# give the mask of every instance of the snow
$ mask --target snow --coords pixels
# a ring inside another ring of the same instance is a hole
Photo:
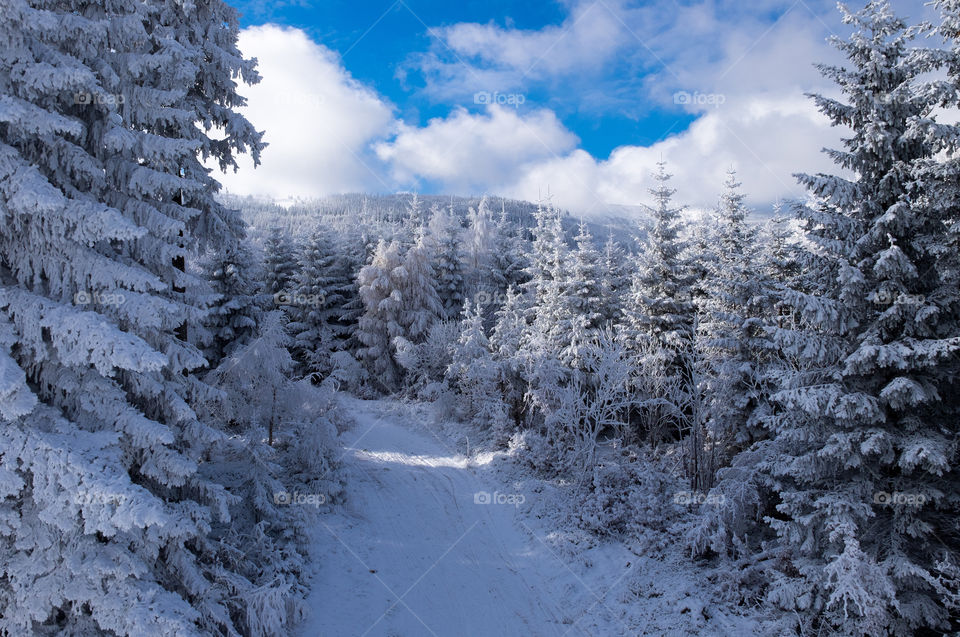
[[[682,562],[641,555],[617,541],[599,542],[578,531],[558,529],[560,502],[543,499],[550,496],[504,452],[460,453],[466,431],[430,425],[425,407],[343,397],[343,405],[357,423],[340,436],[343,446],[342,469],[346,484],[344,504],[317,518],[312,551],[316,570],[309,585],[308,616],[297,632],[304,637],[323,635],[403,637],[460,635],[469,636],[705,635],[762,634],[753,621],[712,610],[709,595]],[[486,494],[501,503],[477,504],[477,494]]]
[[[564,635],[559,605],[544,592],[548,587],[539,565],[540,551],[514,519],[519,515],[515,506],[496,504],[474,504],[474,494],[497,490],[483,477],[482,466],[448,450],[438,441],[411,430],[360,401],[353,402],[357,426],[344,434],[344,468],[347,484],[345,509],[321,520],[317,535],[316,553],[320,570],[314,580],[307,606],[313,610],[300,635],[381,635],[387,637],[422,635]]]

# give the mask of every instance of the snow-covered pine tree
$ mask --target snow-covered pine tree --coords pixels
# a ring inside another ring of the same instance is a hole
[[[359,296],[364,306],[364,313],[360,318],[355,336],[360,345],[358,356],[366,365],[374,380],[382,390],[393,391],[398,387],[399,371],[392,355],[392,342],[394,338],[404,336],[404,329],[400,321],[402,305],[397,278],[403,264],[399,246],[396,242],[387,243],[381,240],[374,253],[371,263],[361,268],[358,277]]]
[[[544,206],[541,202],[538,206],[535,216],[536,225],[533,230],[533,238],[529,263],[526,274],[528,281],[525,287],[537,305],[543,304],[551,291],[551,283],[554,273],[560,271],[562,259],[566,257],[566,246],[559,215],[551,206]]]
[[[256,634],[260,616],[244,607],[257,586],[222,558],[236,548],[230,537],[217,537],[214,524],[227,519],[232,496],[200,469],[203,457],[222,434],[197,419],[190,402],[210,391],[188,372],[205,364],[200,351],[177,337],[203,319],[190,291],[209,288],[182,268],[186,257],[241,236],[240,219],[213,200],[217,187],[200,161],[208,157],[228,169],[239,151],[259,156],[260,136],[234,109],[244,103],[237,93],[237,79],[256,81],[255,68],[236,48],[236,11],[217,0],[194,3],[145,2],[76,4],[7,0],[0,25],[0,288],[3,389],[0,393],[0,632],[8,634],[138,634],[148,631],[158,635]]]
[[[362,266],[366,261],[362,238],[352,232],[345,233],[341,232],[336,239],[336,258],[326,274],[330,282],[331,294],[328,298],[329,306],[329,323],[339,342],[337,346],[337,350],[350,350],[356,345],[355,332],[364,308],[358,292],[357,276]]]
[[[532,302],[529,306],[528,329],[524,344],[530,353],[559,359],[560,352],[569,345],[571,313],[569,303],[569,248],[566,242],[559,211],[551,206],[539,206],[536,215],[536,224],[528,274],[530,279],[525,288]]]
[[[431,210],[431,216],[428,228],[429,232],[428,237],[433,254],[432,261],[436,279],[436,290],[441,302],[445,319],[456,319],[462,311],[465,291],[464,268],[464,257],[461,240],[461,226],[451,210],[434,205]]]
[[[677,351],[683,350],[689,342],[693,319],[693,307],[690,290],[691,280],[683,253],[685,246],[680,236],[682,207],[673,207],[672,198],[676,191],[667,185],[671,176],[667,173],[665,163],[660,161],[655,178],[659,185],[650,190],[656,203],[649,209],[654,218],[654,224],[643,247],[632,281],[627,303],[628,326],[633,333],[635,341],[651,341],[662,347]]]
[[[509,288],[520,289],[528,280],[526,272],[529,266],[529,260],[526,256],[530,249],[528,243],[520,235],[522,229],[511,223],[507,215],[505,205],[501,203],[501,211],[495,228],[492,251],[492,266],[491,270],[498,296],[498,303],[501,305]]]
[[[444,309],[436,290],[435,275],[431,260],[432,254],[425,237],[422,233],[404,255],[402,267],[395,272],[395,290],[400,302],[398,320],[402,330],[402,336],[414,344],[422,343],[427,336],[432,325],[442,318]]]
[[[814,202],[797,210],[818,259],[809,286],[812,292],[795,291],[787,298],[809,327],[801,332],[780,330],[784,350],[795,358],[802,373],[774,397],[785,409],[772,423],[773,443],[768,460],[769,476],[780,495],[779,516],[769,522],[779,535],[786,567],[770,593],[771,599],[794,608],[800,599],[807,614],[848,634],[908,634],[924,629],[949,629],[949,619],[959,600],[953,578],[958,560],[955,544],[942,538],[955,538],[958,515],[957,436],[956,384],[956,364],[960,342],[955,311],[957,288],[938,274],[948,233],[940,204],[931,197],[916,169],[936,164],[936,131],[956,137],[935,123],[934,111],[945,95],[936,85],[921,82],[942,54],[908,47],[913,34],[884,2],[872,2],[855,15],[844,10],[844,20],[857,30],[848,40],[833,39],[848,61],[844,67],[822,66],[820,71],[840,87],[844,101],[814,95],[818,108],[835,123],[852,129],[841,150],[828,151],[837,164],[855,174],[855,178],[824,174],[798,176],[811,193]]]
[[[700,300],[703,320],[698,326],[697,340],[704,365],[702,386],[707,414],[703,433],[696,436],[688,447],[692,458],[699,450],[704,459],[692,471],[695,489],[712,488],[712,505],[702,507],[699,520],[687,538],[694,554],[714,553],[742,557],[758,547],[768,534],[755,529],[762,512],[771,508],[760,466],[763,461],[769,422],[776,414],[770,398],[787,371],[770,333],[779,324],[778,301],[782,296],[787,269],[780,269],[780,261],[772,261],[772,237],[761,247],[757,228],[747,225],[747,209],[732,170],[720,201],[714,256],[710,261],[710,275],[703,287],[704,294]],[[784,233],[779,249],[786,260],[790,248]],[[753,573],[763,567],[753,563],[743,580],[755,579]],[[779,224],[774,226],[784,232],[790,230]]]
[[[272,227],[263,244],[263,292],[265,308],[269,310],[285,305],[284,298],[294,292],[298,269],[297,247],[287,231],[279,227]]]
[[[220,393],[200,408],[213,420],[227,423],[231,436],[204,460],[205,470],[219,474],[241,502],[231,509],[231,518],[224,528],[240,540],[239,546],[223,557],[226,563],[274,595],[245,594],[243,599],[250,617],[257,619],[247,629],[252,634],[279,634],[292,623],[285,605],[289,605],[274,592],[288,590],[302,597],[306,592],[303,546],[309,535],[308,519],[301,507],[286,506],[285,495],[310,482],[312,488],[322,487],[325,499],[337,494],[330,488],[334,427],[311,405],[322,404],[323,390],[314,386],[309,379],[293,382],[295,363],[289,351],[292,341],[286,331],[287,318],[282,311],[275,310],[264,315],[254,339],[223,360],[219,366],[204,377]],[[308,476],[295,475],[308,467]],[[298,599],[292,606],[304,609]]]
[[[422,201],[419,197],[418,193],[413,192],[407,205],[407,219],[411,228],[418,229],[424,227],[427,222],[426,214]]]
[[[234,349],[247,343],[257,331],[259,313],[256,301],[256,260],[245,240],[229,243],[207,254],[202,263],[202,269],[216,296],[204,325],[209,332],[209,342],[204,349],[210,367],[216,367],[223,358],[230,355]]]
[[[655,203],[650,209],[654,223],[648,234],[646,243],[636,261],[630,289],[624,304],[625,342],[636,357],[646,357],[647,375],[660,379],[657,387],[682,389],[689,383],[691,374],[684,357],[692,342],[695,308],[692,299],[692,282],[684,252],[685,245],[680,236],[682,208],[673,206],[672,200],[675,190],[668,187],[669,178],[664,161],[660,162],[655,177],[658,185],[651,190]],[[640,430],[633,435],[646,436],[653,431],[676,430],[679,426],[677,419],[676,395],[639,396]]]
[[[761,260],[764,267],[763,275],[772,281],[782,285],[793,285],[801,274],[800,249],[797,243],[797,233],[793,225],[795,218],[783,213],[782,204],[777,203],[774,208],[773,215],[762,227]]]
[[[600,310],[602,303],[602,287],[601,256],[585,223],[581,221],[576,239],[576,249],[570,252],[568,259],[568,282],[563,286],[565,319],[560,322],[567,325],[567,335],[559,355],[562,362],[573,370],[583,375],[587,386],[589,382],[586,378],[595,371],[598,358],[597,346],[599,333],[603,320]]]
[[[491,354],[489,341],[484,330],[484,323],[481,306],[472,304],[466,300],[459,338],[453,348],[452,359],[447,371],[447,377],[456,388],[466,399],[466,410],[473,422],[491,430],[497,438],[503,439],[507,431],[508,419],[507,408],[500,394],[498,383],[500,377],[497,363]]]
[[[263,435],[254,437],[266,439],[271,446],[285,414],[290,413],[290,395],[294,392],[292,378],[295,362],[289,351],[294,342],[286,330],[286,319],[280,310],[265,314],[256,338],[209,373],[206,381],[229,394],[230,400],[222,401],[223,420],[245,429],[263,428]]]
[[[296,357],[306,374],[326,374],[330,368],[330,357],[336,346],[334,332],[331,325],[331,307],[336,307],[344,301],[331,275],[338,257],[327,232],[321,229],[314,232],[301,249],[298,259],[298,265],[292,293],[286,301],[292,306],[288,309],[293,318],[288,328],[294,339],[292,346]]]
[[[496,314],[496,321],[490,337],[490,347],[499,370],[501,393],[509,408],[509,414],[515,424],[519,425],[522,421],[523,411],[523,399],[526,392],[524,373],[526,353],[522,347],[528,326],[527,322],[529,297],[518,292],[512,287],[507,290],[504,302]]]
[[[712,485],[716,470],[733,454],[748,445],[763,432],[753,415],[766,399],[764,362],[769,359],[773,346],[769,339],[765,323],[770,313],[771,291],[760,272],[756,229],[746,221],[749,214],[735,171],[730,169],[717,210],[718,222],[716,247],[717,258],[711,269],[706,288],[709,293],[703,301],[698,340],[706,357],[708,366],[705,379],[709,405],[708,440],[711,451],[697,473],[697,487],[704,489]]]
[[[466,286],[466,298],[475,297],[481,290],[490,295],[493,291],[489,288],[493,282],[491,256],[491,252],[494,240],[494,229],[490,211],[488,198],[483,196],[476,209],[470,208],[468,212],[468,225],[465,235],[465,248],[466,266],[465,270]]]
[[[685,248],[682,253],[690,283],[690,294],[696,309],[700,312],[710,296],[710,280],[713,274],[719,266],[719,254],[717,246],[720,234],[719,219],[714,215],[708,214],[686,224],[683,230],[682,239]]]
[[[623,247],[615,241],[612,232],[604,244],[601,255],[601,315],[604,323],[617,324],[623,321],[624,299],[630,288],[630,261]]]

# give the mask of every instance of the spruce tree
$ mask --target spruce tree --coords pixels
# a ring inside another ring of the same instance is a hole
[[[587,377],[595,371],[598,359],[597,341],[603,318],[600,311],[602,303],[602,290],[601,257],[595,246],[585,223],[581,222],[578,234],[575,238],[577,248],[569,254],[568,281],[563,290],[565,295],[564,304],[567,317],[562,323],[567,325],[567,334],[560,352],[560,359],[570,368]]]
[[[251,630],[243,599],[258,587],[223,556],[236,548],[233,539],[215,536],[234,499],[200,464],[223,434],[197,417],[190,403],[211,391],[189,373],[206,363],[198,349],[185,340],[204,317],[193,291],[208,288],[185,267],[185,261],[207,248],[236,240],[243,233],[240,218],[213,199],[218,187],[201,161],[208,157],[224,168],[235,166],[235,154],[249,150],[258,158],[261,136],[234,110],[243,103],[236,81],[256,82],[255,66],[236,50],[237,14],[223,2],[60,3],[7,0],[0,23],[0,328],[2,382],[0,419],[0,633],[203,635]]]
[[[272,227],[263,245],[263,275],[262,290],[264,297],[265,308],[269,310],[274,309],[281,305],[286,305],[285,298],[293,294],[298,271],[297,248],[287,231],[278,227]]]
[[[397,277],[403,263],[401,258],[399,245],[395,242],[380,241],[370,263],[361,269],[358,276],[359,297],[364,305],[364,313],[360,318],[355,336],[360,345],[358,355],[382,390],[393,391],[398,388],[399,370],[392,354],[392,342],[394,338],[404,336],[404,328],[400,321],[402,301],[395,292],[399,287]]]
[[[204,273],[211,285],[216,296],[204,324],[209,333],[205,351],[210,367],[216,367],[225,356],[229,356],[235,348],[247,343],[256,333],[259,315],[255,301],[256,281],[256,261],[245,241],[236,241],[208,254],[202,263]]]
[[[656,204],[650,208],[654,223],[640,254],[635,261],[635,269],[625,304],[625,340],[644,372],[640,377],[647,385],[638,398],[640,422],[636,435],[659,437],[662,430],[676,434],[681,427],[683,394],[689,392],[693,374],[689,360],[694,334],[695,307],[692,298],[692,282],[681,236],[682,222],[680,216],[683,209],[673,205],[672,200],[675,191],[667,186],[670,178],[664,163],[660,161],[655,178],[659,184],[650,191]]]
[[[776,601],[791,605],[798,589],[812,591],[804,608],[819,621],[846,632],[907,634],[924,628],[945,629],[958,600],[955,582],[958,503],[956,471],[957,412],[954,401],[958,340],[954,282],[943,278],[940,266],[948,233],[939,203],[931,197],[916,169],[936,163],[934,111],[941,95],[920,85],[922,76],[934,67],[941,54],[907,47],[915,32],[894,16],[887,2],[872,2],[860,12],[843,16],[857,30],[848,40],[833,39],[846,58],[845,67],[821,66],[821,72],[839,86],[843,100],[814,95],[818,108],[836,124],[850,128],[843,150],[827,151],[837,164],[856,176],[800,175],[799,180],[811,191],[812,203],[797,209],[816,259],[806,289],[792,292],[787,299],[804,321],[805,330],[781,330],[782,346],[801,372],[775,397],[784,410],[771,424],[774,443],[768,461],[769,477],[779,493],[778,518],[769,520],[780,538],[788,565],[770,594]]]
[[[442,318],[444,309],[436,290],[435,275],[431,260],[431,251],[427,245],[425,237],[421,235],[413,246],[409,248],[404,256],[402,267],[394,272],[394,293],[399,302],[399,313],[397,319],[401,327],[403,337],[415,345],[424,341],[434,323]]]
[[[428,228],[428,236],[433,255],[432,262],[435,269],[436,283],[436,291],[441,301],[444,319],[456,319],[462,310],[465,292],[464,267],[464,258],[461,241],[461,226],[451,211],[434,205]]]
[[[498,385],[499,378],[498,367],[490,350],[490,344],[484,330],[484,323],[481,306],[471,304],[468,299],[465,306],[458,339],[452,350],[452,361],[447,371],[447,375],[459,392],[466,400],[466,410],[474,423],[492,430],[496,436],[503,438],[507,427],[507,408],[500,393]]]
[[[624,301],[630,286],[630,261],[623,247],[615,241],[612,232],[604,244],[601,254],[601,315],[604,322],[611,324],[618,324],[623,321]]]
[[[294,338],[293,351],[304,371],[308,374],[329,372],[330,357],[335,347],[335,337],[330,322],[331,317],[330,308],[336,306],[342,299],[331,276],[336,260],[335,250],[325,230],[316,230],[300,250],[296,277],[292,286],[294,292],[287,301],[291,304],[289,310],[293,318],[288,328]]]
[[[760,434],[753,417],[754,412],[765,398],[762,362],[768,358],[772,349],[765,327],[772,292],[760,273],[756,229],[748,223],[749,211],[735,173],[732,169],[728,174],[718,209],[717,260],[708,279],[708,295],[703,303],[704,313],[699,325],[702,334],[701,341],[709,356],[708,389],[710,404],[711,443],[722,447],[721,455],[733,453],[745,447]],[[713,467],[705,475],[705,485],[711,484]]]

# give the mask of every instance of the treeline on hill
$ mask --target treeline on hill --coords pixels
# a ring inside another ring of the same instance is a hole
[[[263,269],[259,286],[243,275],[220,289],[226,300],[260,293],[264,311],[280,303],[299,373],[365,395],[396,393],[438,402],[489,432],[492,441],[515,445],[541,472],[573,479],[586,494],[582,522],[597,532],[626,531],[668,515],[650,495],[664,484],[658,463],[666,457],[679,466],[700,507],[694,520],[679,525],[691,554],[734,563],[730,576],[745,602],[764,599],[793,614],[802,633],[878,634],[957,629],[960,598],[958,457],[960,316],[957,126],[936,122],[934,110],[960,104],[960,3],[941,1],[942,25],[909,28],[881,1],[844,16],[855,35],[834,43],[848,59],[844,67],[821,67],[844,97],[813,96],[823,114],[851,131],[841,150],[827,151],[846,175],[798,175],[811,194],[760,225],[751,222],[736,175],[730,173],[714,215],[702,223],[686,224],[662,164],[648,204],[649,222],[636,252],[601,236],[545,204],[520,223],[488,199],[470,204],[465,215],[448,205],[407,196],[403,214],[353,204],[291,216],[313,229],[298,246],[283,229],[264,227],[284,218],[252,205],[248,212],[261,237]],[[234,345],[254,339],[253,322],[241,316],[247,304],[226,302],[213,329]],[[212,273],[256,271],[254,248],[233,262],[212,264]],[[914,43],[917,35],[944,37],[952,48],[925,48]]]

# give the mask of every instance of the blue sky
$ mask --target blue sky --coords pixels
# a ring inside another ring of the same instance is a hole
[[[562,27],[568,15],[567,6],[551,2],[518,2],[501,0],[460,2],[410,0],[386,2],[334,2],[272,3],[268,8],[261,2],[234,2],[242,14],[242,27],[270,22],[301,28],[315,40],[338,52],[353,77],[373,88],[397,107],[399,115],[407,122],[421,122],[448,114],[452,104],[425,91],[427,83],[417,63],[424,52],[432,49],[456,62],[455,53],[438,46],[430,31],[463,23],[492,24],[505,28],[534,32],[548,26]],[[611,60],[604,67],[601,78],[591,76],[591,86],[579,86],[576,92],[558,91],[532,74],[520,89],[525,103],[520,108],[551,107],[567,127],[579,136],[582,148],[594,156],[606,158],[613,149],[624,144],[650,144],[685,129],[696,117],[673,105],[645,103],[635,85],[641,78],[632,76],[631,59]],[[597,93],[609,91],[618,95],[617,101],[606,99],[603,108],[584,108],[585,99],[596,105]],[[483,111],[483,106],[467,101],[463,105],[472,111]],[[602,4],[595,4],[594,13],[610,13]],[[647,55],[649,65],[662,66],[654,57]],[[556,46],[564,46],[562,38]]]
[[[813,63],[839,60],[825,38],[845,32],[834,3],[828,0],[647,0],[572,0],[545,2],[399,0],[391,1],[232,0],[242,15],[241,50],[259,59],[263,83],[241,90],[251,99],[246,114],[270,141],[261,169],[224,177],[225,186],[236,193],[310,197],[344,191],[484,193],[534,199],[548,190],[559,204],[583,213],[603,212],[609,204],[642,203],[656,160],[669,162],[681,199],[696,206],[711,206],[727,169],[736,167],[754,206],[768,207],[779,198],[801,195],[790,174],[829,168],[819,149],[836,144],[840,134],[815,112],[804,92],[833,90],[813,68]],[[898,1],[895,8],[915,19],[928,10],[920,0]]]

